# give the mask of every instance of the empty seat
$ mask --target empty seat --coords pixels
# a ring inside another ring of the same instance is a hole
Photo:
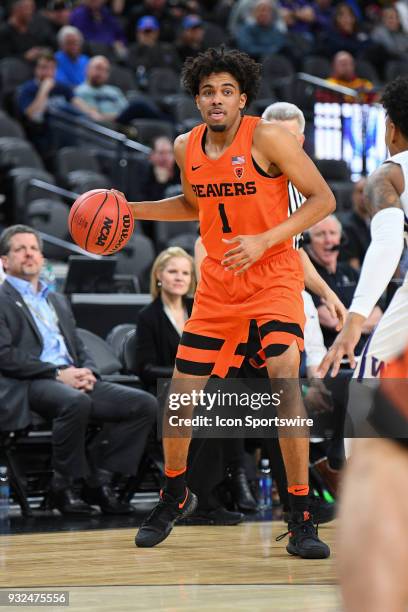
[[[7,114],[1,111],[0,112],[0,137],[14,137],[18,138],[25,139],[25,135],[21,125]]]
[[[110,77],[109,75],[108,84],[113,85],[119,88],[124,93],[132,92],[137,90],[137,86],[134,72],[129,68],[115,64],[111,64]]]
[[[334,194],[336,200],[337,212],[345,211],[351,209],[352,205],[352,193],[354,188],[354,184],[350,181],[329,181],[328,183]]]
[[[169,68],[155,68],[150,71],[148,85],[148,94],[160,102],[164,96],[180,93],[181,86],[180,85],[180,78],[178,73]]]
[[[396,60],[391,60],[393,61],[388,61],[386,66],[385,73],[385,78],[386,82],[392,81],[399,76],[408,76],[408,63],[404,61]]]
[[[356,73],[360,78],[364,78],[370,80],[374,84],[380,84],[380,79],[377,71],[371,62],[361,59],[356,59]]]
[[[13,57],[8,57],[0,60],[0,82],[1,90],[3,95],[14,91],[18,86],[32,78],[33,71],[31,65],[21,59]]]
[[[26,214],[26,219],[28,224],[38,230],[57,238],[64,240],[68,240],[68,223],[69,207],[61,201],[42,198],[31,202],[27,205]],[[62,247],[54,245],[44,240],[44,254],[47,258],[58,259],[66,259],[68,254],[67,250]]]
[[[154,138],[164,135],[173,140],[175,135],[174,131],[174,127],[170,122],[153,119],[135,119],[130,123],[135,127],[137,131],[136,137],[137,141],[149,146],[151,145]]]
[[[262,62],[262,76],[269,84],[273,92],[281,99],[287,101],[291,101],[293,97],[293,85],[295,72],[293,65],[290,60],[283,56],[278,54],[266,55]]]
[[[43,169],[44,167],[42,160],[29,142],[18,137],[13,137],[0,137],[0,167],[4,169],[9,169],[17,167],[21,167]]]
[[[317,55],[307,56],[304,60],[302,68],[305,73],[324,79],[328,78],[331,73],[331,64],[329,59],[325,57]]]
[[[78,170],[84,170],[91,171],[95,173],[101,173],[101,170],[99,162],[95,152],[91,149],[75,147],[65,147],[57,151],[56,159],[57,163],[57,171],[60,178],[66,182],[66,178],[70,172]]]
[[[74,170],[76,171],[69,172],[66,178],[67,183],[72,190],[78,193],[83,193],[92,189],[105,188],[111,188],[111,182],[104,174],[87,170]]]
[[[180,239],[184,244],[191,245],[191,239],[185,237],[186,235],[194,237],[193,242],[194,243],[198,235],[197,230],[197,222],[193,221],[179,221],[173,222],[159,221],[154,224],[155,235],[155,239],[159,249],[163,249],[169,246],[183,246],[179,243]],[[191,247],[187,250],[191,253]]]
[[[155,251],[153,243],[149,238],[140,234],[134,233],[129,241],[122,250],[117,253],[118,260],[116,269],[118,273],[125,274],[136,274],[139,279],[142,291],[149,291],[149,279],[151,266],[155,257]]]
[[[114,352],[117,357],[121,362],[123,366],[125,366],[123,354],[124,344],[124,340],[129,331],[135,330],[135,323],[124,323],[115,326],[109,333],[106,338],[107,343],[111,346]]]
[[[24,222],[26,208],[29,202],[39,198],[49,198],[59,200],[58,196],[53,195],[45,188],[32,185],[31,182],[35,178],[51,185],[55,185],[55,181],[53,176],[44,170],[33,168],[14,168],[9,172],[8,177],[13,204],[13,220],[16,222]]]

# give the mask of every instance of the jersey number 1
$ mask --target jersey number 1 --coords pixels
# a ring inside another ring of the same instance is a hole
[[[220,203],[218,206],[221,219],[222,223],[222,232],[225,233],[231,233],[232,231],[231,227],[229,225],[228,219],[225,211],[225,207],[223,203]]]

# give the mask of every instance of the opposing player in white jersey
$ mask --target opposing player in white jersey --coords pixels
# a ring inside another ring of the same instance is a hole
[[[407,385],[401,377],[407,377],[408,370],[395,374],[391,360],[403,351],[408,339],[408,276],[394,296],[382,319],[365,346],[356,373],[357,377],[373,377],[381,374],[380,362],[389,363],[384,375],[393,375],[395,380],[389,379],[389,389],[393,390],[394,400],[377,404],[378,395],[368,418],[374,432],[392,439],[362,438],[355,441],[345,474],[339,512],[337,559],[345,612],[405,612],[408,601],[408,504],[405,492],[408,487],[408,437],[401,439],[407,433]],[[360,280],[344,327],[320,366],[320,374],[324,375],[333,364],[332,375],[336,375],[343,355],[347,355],[353,366],[355,362],[353,351],[360,337],[362,323],[386,287],[400,259],[403,248],[403,237],[408,215],[408,78],[398,78],[386,86],[382,100],[386,113],[386,141],[391,157],[370,176],[367,183],[367,191],[373,214],[371,229],[372,240],[363,263]],[[393,416],[396,399],[403,402],[405,422],[402,411],[397,422]]]
[[[366,191],[371,209],[371,242],[366,254],[353,300],[344,326],[320,366],[319,373],[323,377],[332,365],[332,376],[336,376],[343,356],[347,356],[353,369],[357,363],[354,353],[354,349],[360,338],[363,323],[386,288],[400,260],[404,243],[404,231],[408,225],[408,77],[399,77],[387,85],[383,94],[382,103],[386,111],[386,144],[391,155],[367,180]],[[380,373],[381,366],[403,351],[408,339],[408,275],[406,275],[402,285],[397,291],[385,313],[362,351],[354,376],[360,379],[377,377]]]

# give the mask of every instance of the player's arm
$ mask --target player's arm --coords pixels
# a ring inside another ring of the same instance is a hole
[[[304,271],[305,288],[320,297],[332,320],[336,320],[335,328],[338,332],[343,326],[346,318],[347,312],[345,307],[333,290],[327,284],[317,271],[305,250],[302,247],[299,251]]]
[[[185,221],[198,220],[198,209],[196,201],[196,197],[184,174],[184,160],[188,134],[184,134],[177,137],[174,144],[175,159],[180,169],[183,194],[157,201],[135,202],[129,202],[129,204],[135,219],[173,221]]]
[[[306,154],[295,138],[287,129],[266,122],[260,124],[254,132],[253,149],[256,154],[257,163],[261,162],[261,167],[273,167],[279,172],[284,174],[307,199],[300,208],[282,223],[256,236],[238,236],[231,240],[223,240],[227,243],[239,242],[237,246],[226,253],[222,263],[229,270],[239,269],[235,274],[242,274],[268,249],[304,231],[330,214],[335,208],[335,197],[312,161]]]
[[[291,237],[301,233],[323,219],[335,210],[336,205],[334,195],[314,164],[292,134],[286,129],[279,126],[264,123],[260,127],[256,147],[267,160],[289,179],[306,199],[300,208],[282,223],[266,232],[268,241],[268,247],[273,246]]]
[[[367,181],[366,190],[371,209],[372,218],[371,227],[371,242],[364,259],[358,284],[343,329],[338,336],[319,367],[319,375],[324,376],[332,365],[332,376],[336,376],[343,356],[347,356],[352,368],[356,365],[354,354],[354,349],[361,336],[363,325],[369,315],[391,279],[400,259],[403,250],[404,214],[401,206],[400,195],[404,189],[404,180],[400,166],[393,163],[385,163],[375,171]]]

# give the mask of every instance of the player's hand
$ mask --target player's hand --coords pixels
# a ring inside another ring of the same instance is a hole
[[[364,318],[360,315],[354,313],[350,313],[342,330],[338,335],[336,339],[319,366],[317,371],[317,375],[322,378],[326,375],[332,365],[331,377],[335,377],[339,370],[341,361],[345,355],[350,363],[351,368],[355,369],[356,363],[354,353],[354,349],[358,342],[361,336],[361,329]]]
[[[325,296],[321,298],[323,303],[327,308],[334,319],[338,319],[338,323],[335,327],[336,331],[340,331],[343,327],[346,321],[347,314],[347,310],[343,304],[334,291],[330,290]]]
[[[263,234],[259,234],[255,235],[239,235],[232,239],[223,239],[223,242],[229,244],[233,244],[238,242],[238,246],[231,249],[224,254],[224,259],[220,262],[225,268],[227,270],[235,271],[235,275],[241,275],[255,262],[260,259],[260,258],[268,247],[267,241]]]

